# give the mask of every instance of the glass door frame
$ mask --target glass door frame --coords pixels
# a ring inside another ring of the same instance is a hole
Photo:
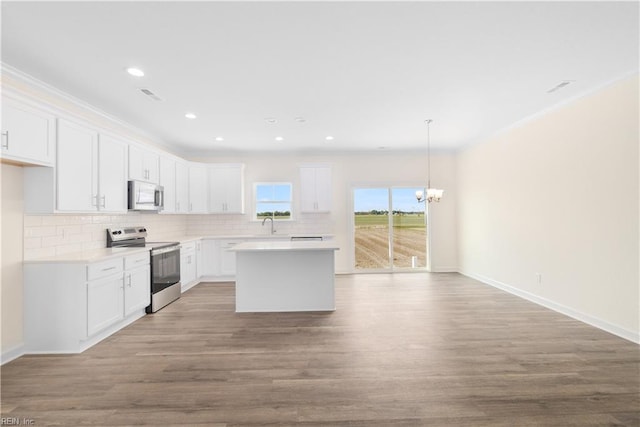
[[[351,185],[350,192],[350,207],[349,212],[350,218],[349,222],[350,226],[350,246],[351,268],[353,273],[361,273],[365,274],[376,273],[411,272],[431,272],[431,227],[429,203],[425,201],[418,203],[424,203],[425,207],[424,212],[426,224],[425,226],[426,238],[425,244],[426,258],[426,267],[394,267],[393,259],[394,255],[393,248],[393,221],[392,190],[402,188],[422,188],[426,193],[426,187],[422,184],[404,184],[386,185],[378,183],[376,184],[357,184]],[[388,199],[387,203],[389,208],[388,223],[388,246],[389,252],[388,267],[382,268],[378,268],[356,269],[356,254],[355,236],[356,231],[355,220],[355,191],[359,189],[386,189],[388,192]]]

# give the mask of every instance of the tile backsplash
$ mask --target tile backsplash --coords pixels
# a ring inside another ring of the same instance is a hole
[[[148,240],[153,241],[169,240],[185,236],[269,235],[270,231],[270,224],[262,225],[261,221],[252,221],[248,215],[167,215],[133,212],[128,214],[114,215],[96,214],[74,215],[63,214],[49,215],[24,215],[24,259],[27,260],[106,247],[106,229],[130,226],[145,226],[148,231]],[[277,235],[304,234],[333,234],[333,221],[330,214],[311,214],[292,221],[276,222],[275,227]]]
[[[145,226],[148,231],[148,240],[158,241],[177,236],[182,236],[186,234],[187,215],[166,215],[135,213],[118,215],[68,215],[64,214],[50,215],[24,215],[24,259],[27,260],[73,252],[106,247],[106,229],[130,226]]]

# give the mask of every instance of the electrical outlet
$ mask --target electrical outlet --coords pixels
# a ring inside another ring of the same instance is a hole
[[[535,274],[536,278],[536,282],[537,284],[541,284],[542,278],[542,277],[541,273],[537,273]]]

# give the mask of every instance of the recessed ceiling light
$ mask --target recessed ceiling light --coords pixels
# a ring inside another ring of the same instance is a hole
[[[271,124],[275,124],[277,122],[276,118],[269,117],[264,119],[267,123]]]
[[[303,123],[307,121],[306,120],[304,117],[296,117],[294,120],[299,123]]]
[[[279,142],[284,140],[284,138],[280,136],[276,136],[278,137],[275,137],[275,140]]]
[[[189,119],[195,119],[198,117],[193,113],[188,112],[188,113],[185,114],[185,117]]]
[[[130,67],[125,70],[131,75],[137,77],[142,77],[145,75],[144,73],[141,69],[134,67]]]
[[[326,135],[325,140],[330,141],[334,140],[334,137],[332,136],[327,136]]]
[[[216,137],[215,140],[216,141],[220,142],[225,140],[224,139],[223,137]]]

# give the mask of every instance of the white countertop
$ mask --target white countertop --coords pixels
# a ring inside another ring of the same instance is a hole
[[[106,248],[94,249],[85,251],[68,253],[54,256],[24,261],[25,264],[36,264],[40,263],[44,264],[49,263],[91,263],[106,260],[112,258],[125,256],[147,251],[150,249],[143,247],[128,247],[126,248]]]
[[[288,235],[234,235],[212,236],[174,236],[167,238],[157,239],[149,239],[149,241],[177,242],[184,243],[205,239],[228,239],[249,240],[249,242],[238,244],[236,248],[246,245],[254,245],[253,249],[243,249],[246,250],[299,250],[322,249],[340,249],[326,240],[321,242],[313,241],[309,242],[301,241],[290,242],[290,237],[307,236],[321,236],[325,238],[331,237],[333,235],[308,233],[302,234],[301,233]],[[34,264],[41,263],[91,263],[150,250],[147,248],[100,248],[83,251],[68,253],[42,258],[28,260],[24,260],[24,263]]]
[[[276,234],[278,233],[272,235],[268,234],[240,235],[204,235],[193,239],[218,239],[261,240],[271,241],[274,240],[289,240],[293,237],[306,237],[304,236],[322,237],[326,240],[334,237],[334,236],[330,234],[320,233],[307,233],[285,234]]]
[[[253,241],[251,242],[246,242],[235,245],[234,247],[229,249],[229,251],[240,252],[254,252],[277,251],[306,251],[329,250],[339,250],[339,248],[334,242],[320,241]]]

